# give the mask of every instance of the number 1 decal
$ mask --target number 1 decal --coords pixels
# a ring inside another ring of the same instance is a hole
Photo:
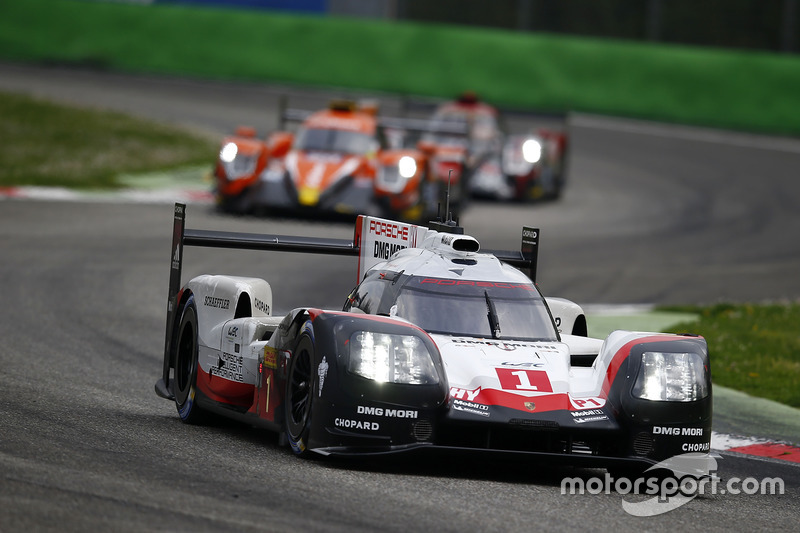
[[[497,368],[496,371],[501,384],[502,389],[506,390],[519,391],[552,392],[552,387],[548,377],[546,371],[536,370],[518,370],[503,368]]]

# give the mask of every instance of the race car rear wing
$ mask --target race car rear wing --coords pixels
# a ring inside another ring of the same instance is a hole
[[[166,398],[172,394],[168,389],[170,365],[171,341],[171,332],[178,310],[184,246],[209,247],[233,249],[295,252],[358,257],[358,282],[372,266],[386,260],[396,249],[414,247],[421,243],[427,233],[434,230],[421,226],[361,215],[357,219],[353,240],[313,237],[245,233],[191,229],[185,228],[186,204],[175,203],[165,340],[164,379],[157,384],[157,393]],[[520,251],[486,250],[482,252],[493,254],[499,259],[522,270],[535,283],[538,254],[539,229],[523,227]],[[433,224],[440,231],[447,225]]]
[[[410,131],[417,133],[433,133],[441,135],[468,136],[468,130],[465,124],[457,123],[443,123],[439,122],[435,123],[428,119],[423,119],[404,117],[390,117],[378,116],[375,120],[380,127],[388,129]],[[303,122],[315,112],[293,108],[284,108],[282,103],[279,107],[284,109],[278,111],[280,115],[279,129],[284,130],[287,122]]]

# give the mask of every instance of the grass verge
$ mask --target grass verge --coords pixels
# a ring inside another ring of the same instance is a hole
[[[692,307],[669,308],[664,310],[696,313],[698,317],[696,321],[680,323],[670,328],[672,332],[681,333],[685,332],[702,335],[708,341],[711,357],[712,376],[714,383],[744,392],[754,396],[770,399],[800,409],[800,302],[789,304],[744,305],[722,304],[702,308]]]
[[[466,89],[475,90],[487,100],[502,107],[555,111],[580,111],[736,129],[800,135],[800,56],[607,40],[418,23],[291,15],[277,12],[165,4],[141,4],[63,0],[27,0],[23,2],[0,2],[0,58],[12,61],[80,65],[120,71],[268,82],[281,82],[380,91],[396,94],[450,98]]]
[[[0,138],[4,140],[0,145],[0,186],[34,185],[39,186],[58,186],[83,189],[94,188],[109,189],[123,186],[118,179],[119,174],[134,174],[193,165],[212,165],[218,146],[213,141],[192,135],[181,129],[134,118],[120,113],[67,107],[21,95],[0,92]]]

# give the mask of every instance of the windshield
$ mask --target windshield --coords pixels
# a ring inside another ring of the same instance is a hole
[[[483,282],[435,278],[412,277],[400,290],[393,313],[412,322],[428,332],[464,336],[505,339],[556,341],[557,336],[551,317],[540,294],[532,283]]]
[[[430,131],[424,135],[422,139],[442,145],[467,147],[471,144],[473,150],[482,150],[498,135],[498,127],[495,119],[492,115],[452,109],[436,113],[431,120]],[[462,128],[466,132],[468,132],[468,136],[449,133],[445,131]]]
[[[306,151],[326,151],[353,154],[364,154],[375,148],[375,142],[371,136],[360,132],[334,129],[301,129],[298,133],[295,142],[294,148]]]

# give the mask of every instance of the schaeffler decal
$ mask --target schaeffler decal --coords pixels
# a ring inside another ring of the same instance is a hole
[[[228,299],[213,297],[209,296],[205,296],[203,302],[205,306],[222,309],[230,309],[230,300]]]
[[[320,363],[318,368],[319,384],[319,397],[321,397],[324,384],[325,378],[327,374],[329,366],[326,360],[326,357],[324,357]]]

